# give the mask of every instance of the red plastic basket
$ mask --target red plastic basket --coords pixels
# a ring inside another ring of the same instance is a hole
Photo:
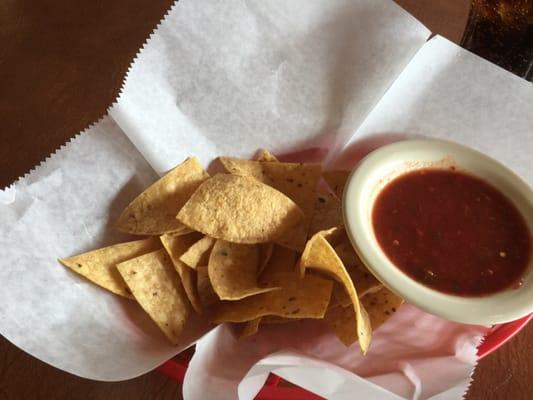
[[[495,325],[492,329],[486,336],[478,348],[478,356],[480,359],[493,352],[503,345],[515,335],[533,318],[533,313],[518,320],[499,325]],[[284,386],[281,378],[275,375],[271,374],[263,387],[256,397],[257,400],[278,400],[282,399],[301,400],[318,400],[323,398],[296,386]],[[195,350],[191,348],[157,368],[157,370],[172,379],[179,382],[183,381],[188,364]]]

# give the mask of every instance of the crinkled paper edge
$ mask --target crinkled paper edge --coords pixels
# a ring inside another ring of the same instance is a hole
[[[84,129],[80,131],[61,145],[58,148],[43,159],[37,164],[21,176],[17,178],[10,184],[1,189],[0,188],[0,192],[6,192],[15,188],[15,186],[32,177],[40,168],[44,167],[47,163],[53,159],[58,155],[62,153],[72,144],[73,144],[80,139],[82,135],[87,134],[89,130],[90,130],[103,121],[107,114],[104,114],[95,121],[91,123]]]
[[[461,400],[465,400],[468,393],[472,385],[475,371],[481,359],[476,355],[476,359],[474,364],[472,367],[470,374],[468,378],[469,379],[467,384],[462,395]],[[486,340],[488,334],[487,333],[483,335],[482,335],[477,344],[476,345],[476,354],[480,347]]]
[[[109,114],[109,110],[117,104],[122,96],[125,84],[128,78],[133,65],[137,60],[145,48],[152,38],[157,32],[164,21],[177,6],[180,1],[176,0],[172,4],[166,11],[155,27],[143,43],[131,61],[123,78],[117,95],[115,99],[106,109],[106,113],[99,117],[93,122],[73,136],[28,171],[3,188],[0,188],[0,192],[7,192],[14,189],[15,186],[29,179],[40,169],[55,157],[63,152],[72,144],[79,140],[81,136],[90,133],[89,131],[104,120]]]

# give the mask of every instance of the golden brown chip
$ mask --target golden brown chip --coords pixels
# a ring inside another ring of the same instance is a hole
[[[139,256],[161,248],[161,245],[157,239],[153,238],[118,244],[99,249],[65,259],[58,259],[62,264],[94,283],[116,294],[129,298],[133,297],[128,287],[116,268],[116,264]]]
[[[129,233],[141,235],[158,235],[169,232],[184,230],[184,225],[175,218],[176,215],[200,184],[208,178],[208,174],[204,170],[195,157],[186,160],[153,184],[132,201],[121,214],[116,225],[117,229]]]
[[[258,274],[262,274],[261,273],[267,265],[270,259],[274,245],[273,243],[265,243],[260,245],[259,252],[260,257]],[[273,155],[269,150],[265,149],[261,149],[257,156],[257,161],[268,162],[277,162],[279,161],[276,156]]]
[[[362,303],[365,307],[369,315],[373,330],[376,330],[380,326],[396,312],[403,302],[403,299],[395,294],[385,287],[380,290],[369,294],[362,299]]]
[[[353,306],[351,305],[344,307],[339,305],[328,308],[324,320],[344,345],[349,346],[358,340],[357,331],[353,328],[357,323],[355,315],[353,311]]]
[[[208,236],[205,236],[199,240],[195,243],[181,255],[180,260],[191,268],[195,269],[199,265],[207,265],[209,258],[210,253],[216,239],[212,238]]]
[[[336,247],[346,236],[346,233],[343,227],[334,227],[329,229],[317,232],[320,235],[325,238],[332,247]]]
[[[240,328],[239,337],[242,338],[254,335],[258,332],[260,321],[261,323],[261,318],[257,318],[252,320],[244,322]]]
[[[194,233],[195,231],[185,226],[183,226],[175,230],[167,232],[166,233],[177,235],[187,235],[191,233]]]
[[[259,263],[258,274],[259,276],[268,264],[272,255],[273,250],[275,245],[272,243],[262,243],[260,244],[259,245]]]
[[[321,173],[321,166],[317,164],[286,163],[274,162],[265,162],[245,160],[225,157],[220,157],[221,162],[229,173],[245,176],[251,176],[283,193],[295,202],[300,208],[304,214],[304,219],[300,225],[296,226],[276,242],[290,248],[301,251],[305,245],[307,234],[313,213],[314,207],[314,200],[316,196],[316,189]]]
[[[339,257],[343,261],[344,265],[348,267],[352,267],[359,266],[364,267],[363,263],[357,254],[345,230],[341,229],[338,236],[336,242],[331,244],[334,247],[335,251]]]
[[[362,263],[357,255],[357,254],[345,234],[342,240],[333,248],[346,267],[354,267]]]
[[[198,266],[196,270],[197,274],[197,289],[199,298],[201,303],[204,308],[212,305],[220,301],[211,284],[208,274],[208,266]]]
[[[359,299],[362,300],[366,296],[372,293],[374,293],[382,289],[384,286],[380,283],[369,285],[364,282],[358,284],[358,281],[352,278],[352,280],[357,291]],[[342,285],[334,285],[332,296],[334,300],[334,304],[338,304],[345,307],[351,304],[351,298]]]
[[[261,273],[267,265],[271,257],[274,245],[273,243],[264,243],[260,245],[259,252],[260,257],[258,274],[262,274]],[[257,156],[257,161],[268,162],[279,162],[278,158],[272,154],[269,150],[265,149],[261,149]]]
[[[259,287],[257,282],[258,266],[258,245],[252,245],[227,242],[222,240],[217,240],[214,246],[209,259],[208,270],[209,278],[214,290],[221,300],[239,300],[243,298],[276,289],[275,287]]]
[[[224,174],[218,174],[204,182],[196,191],[178,214],[178,219],[190,228],[212,237],[238,243],[254,243],[269,242],[281,237],[290,229],[302,221],[303,215],[298,205],[282,193],[250,177]]]
[[[279,161],[276,156],[275,156],[269,151],[265,149],[261,149],[257,157],[257,161],[268,162],[277,162]]]
[[[351,172],[346,170],[333,170],[329,171],[324,171],[322,175],[324,179],[327,183],[331,189],[340,200],[342,200],[343,193],[346,182]]]
[[[357,292],[348,272],[330,244],[321,233],[317,233],[308,242],[300,260],[301,270],[305,271],[308,267],[314,269],[331,276],[343,285],[346,291],[349,295],[352,303],[351,309],[355,316],[355,318],[351,328],[359,339],[359,343],[363,353],[366,353],[371,340],[372,330],[368,316],[364,308],[360,303],[358,297]],[[347,345],[352,344],[344,342]]]
[[[202,313],[202,304],[198,294],[197,287],[197,280],[196,271],[190,268],[178,260],[174,265],[181,279],[182,284],[185,290],[187,296],[194,310],[199,313]]]
[[[145,311],[159,327],[167,337],[171,343],[178,345],[180,336],[184,328],[189,315],[189,303],[183,288],[169,256],[164,249],[161,249],[124,262],[117,265],[118,269],[137,301]]]
[[[313,237],[319,235],[323,237],[332,247],[336,246],[343,238],[345,232],[343,228],[336,227],[317,232]],[[307,265],[306,263],[302,263],[300,258],[296,265],[296,269],[299,273],[302,278],[305,274],[305,272]],[[309,246],[310,240],[305,247]]]
[[[336,283],[333,288],[332,293],[332,305],[339,305],[345,307],[349,306],[352,303],[350,295],[348,294],[343,285],[336,282]],[[359,298],[361,298],[361,297],[358,292]],[[354,284],[355,286],[355,281]]]
[[[379,280],[373,275],[363,266],[357,266],[350,269],[349,272],[350,276],[356,287],[360,298],[362,298],[369,293],[373,293],[381,289],[383,286]]]
[[[314,276],[308,275],[301,279],[294,273],[280,273],[269,282],[270,286],[280,287],[280,290],[263,293],[237,301],[220,303],[216,308],[214,316],[214,322],[244,322],[267,315],[275,315],[290,318],[311,318],[318,319],[323,318],[330,300],[332,281]]]
[[[320,231],[344,225],[342,214],[342,209],[341,202],[330,194],[325,194],[319,193],[316,198],[314,211],[308,235],[309,237]]]
[[[172,260],[179,260],[182,255],[195,243],[203,237],[202,233],[195,232],[184,235],[173,233],[165,234],[160,236],[161,242],[171,257]]]
[[[194,233],[186,235],[165,234],[160,237],[161,241],[167,252],[170,256],[175,268],[179,275],[187,296],[195,311],[201,313],[202,309],[197,290],[196,272],[180,261],[180,256],[196,241],[201,237],[201,234],[194,232]]]
[[[270,259],[268,263],[262,272],[260,276],[259,281],[262,285],[270,280],[279,273],[295,272],[296,260],[297,253],[295,251],[279,245],[274,245]]]
[[[368,270],[359,257],[352,246],[345,232],[344,231],[339,243],[334,247],[335,251],[346,267],[358,292],[359,298],[363,298],[366,294],[374,292],[382,288],[382,283]],[[344,301],[343,305],[347,305]]]

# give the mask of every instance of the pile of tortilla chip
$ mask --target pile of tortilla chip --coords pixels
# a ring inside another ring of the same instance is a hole
[[[197,312],[213,323],[235,323],[241,336],[249,336],[257,332],[261,325],[286,323],[307,318],[323,320],[346,346],[358,341],[363,352],[367,351],[374,330],[396,311],[403,301],[387,289],[364,267],[354,251],[342,226],[341,203],[342,188],[348,175],[347,171],[323,172],[319,164],[291,163],[279,162],[269,151],[263,150],[255,161],[223,157],[218,159],[226,172],[209,176],[195,157],[185,160],[133,200],[122,213],[116,225],[120,231],[142,236],[139,240],[118,244],[61,260],[62,264],[100,286],[118,295],[135,300],[159,327],[172,344],[177,344],[191,314]],[[318,189],[322,178],[331,184],[330,191]]]

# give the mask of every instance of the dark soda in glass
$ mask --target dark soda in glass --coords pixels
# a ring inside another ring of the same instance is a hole
[[[493,62],[521,77],[533,82],[533,0],[472,0],[468,22],[461,42],[461,46],[484,58]]]

